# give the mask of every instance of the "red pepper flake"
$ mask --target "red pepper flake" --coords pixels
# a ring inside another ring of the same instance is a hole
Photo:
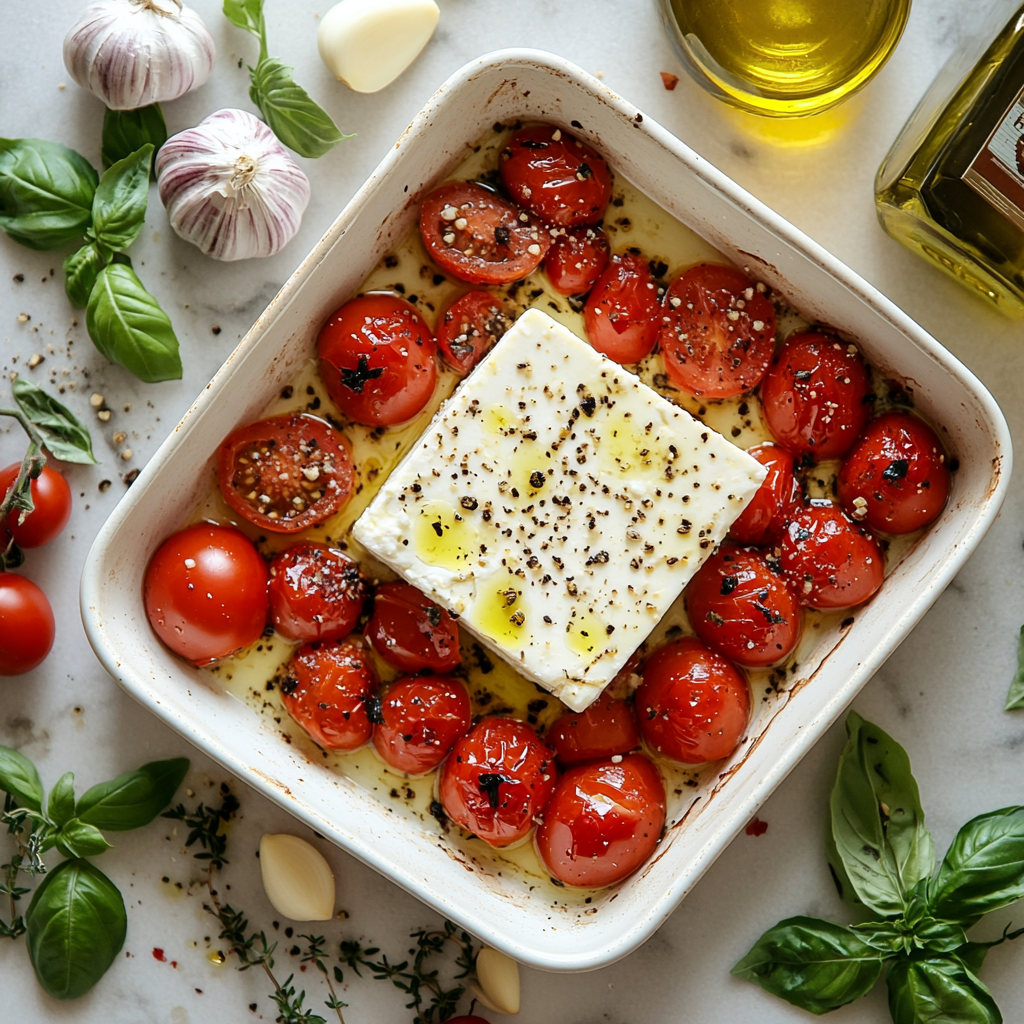
[[[166,959],[163,948],[153,947],[152,954],[155,959],[161,962],[166,962]]]
[[[755,817],[746,827],[745,831],[747,835],[754,836],[760,836],[766,833],[769,827],[767,822]]]
[[[668,91],[673,91],[676,87],[680,77],[670,72],[661,71],[660,74],[664,87]]]
[[[178,965],[178,961],[171,961],[170,963],[173,969],[177,969]]]

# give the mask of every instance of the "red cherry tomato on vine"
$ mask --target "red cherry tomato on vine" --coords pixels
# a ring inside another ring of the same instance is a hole
[[[525,723],[509,718],[485,718],[455,744],[442,766],[439,787],[440,799],[446,813],[458,825],[495,847],[507,846],[525,837],[533,827],[535,817],[544,809],[555,785],[554,751],[538,737],[533,728]]]
[[[606,234],[598,227],[583,226],[568,229],[556,237],[544,263],[544,268],[555,291],[565,295],[581,295],[589,292],[604,271],[609,261],[609,244]]]
[[[949,494],[950,476],[944,450],[935,432],[926,424],[909,413],[895,410],[883,414],[870,423],[845,460],[838,478],[838,495],[840,503],[853,519],[878,531],[896,535],[913,532],[933,522],[945,506]]]
[[[620,363],[629,364],[638,362],[651,352],[657,339],[660,310],[655,283],[646,260],[636,254],[628,252],[613,258],[591,291],[584,310],[584,318],[588,340],[595,349]]]
[[[767,474],[754,496],[730,528],[729,537],[741,544],[771,544],[781,535],[786,523],[801,507],[802,489],[795,475],[793,455],[779,446],[769,442],[748,448],[746,452],[767,468]]]
[[[356,562],[339,550],[318,544],[299,544],[276,554],[270,565],[269,593],[271,620],[277,632],[287,639],[300,642],[342,639],[354,629],[361,613],[365,594],[365,585]]]
[[[225,500],[234,511],[261,529],[279,533],[298,532],[333,515],[346,504],[352,491],[354,475],[347,439],[322,419],[308,414],[291,414],[261,420],[236,429],[222,443],[219,450],[218,481]]]
[[[0,676],[15,676],[28,672],[41,664],[51,650],[55,635],[54,617],[49,602],[41,589],[28,579],[10,572],[1,572],[0,577]]]
[[[713,650],[745,667],[765,667],[783,660],[794,650],[800,637],[802,612],[798,601],[788,581],[772,569],[760,553],[724,545],[704,563],[688,584],[685,594],[686,606],[690,621],[699,638]]]
[[[351,300],[334,312],[321,329],[317,343],[321,375],[330,396],[345,416],[354,422],[370,426],[390,425],[407,421],[419,413],[433,395],[437,374],[435,342],[425,322],[413,305],[390,293],[370,293]]]
[[[631,751],[639,745],[640,738],[633,706],[628,701],[616,699],[605,692],[583,712],[566,712],[553,723],[547,732],[546,741],[553,747],[560,762],[565,765],[606,758]]]
[[[249,539],[235,528],[200,522],[171,536],[157,549],[146,570],[144,581],[144,602],[149,622],[161,641],[172,651],[196,664],[205,664],[227,656],[257,641],[265,627],[268,613],[267,566]]]
[[[534,213],[547,223],[562,226],[595,223],[601,219],[611,197],[611,175],[605,160],[590,147],[562,130],[548,125],[523,129],[512,136],[502,150],[499,167],[502,181],[515,202]]]
[[[747,727],[750,713],[750,694],[746,679],[732,664],[694,638],[684,638],[657,649],[646,661],[643,671],[643,683],[636,694],[636,708],[642,736],[653,750],[677,761],[693,764],[719,760],[730,755],[738,745]]]
[[[775,349],[776,318],[773,305],[744,274],[732,267],[714,264],[701,264],[686,271],[671,284],[665,295],[659,338],[668,377],[682,389],[695,395],[711,398],[731,397],[753,389],[764,376]]]
[[[403,672],[414,673],[427,669],[439,673],[451,671],[460,664],[460,636],[458,626],[448,613],[413,586],[400,582],[388,582],[377,587],[372,616],[366,628],[366,636],[379,655],[389,664]]]
[[[767,425],[778,442],[797,456],[810,456],[817,461],[843,456],[855,442],[871,415],[869,375],[856,346],[818,330],[809,330],[792,335],[774,357],[761,385],[761,400]]]
[[[7,530],[21,549],[39,547],[49,543],[61,533],[70,518],[72,507],[72,495],[69,485],[61,474],[47,465],[30,484],[30,493],[35,507],[32,512],[23,514],[20,510],[14,509],[8,514],[6,524]],[[21,463],[15,463],[0,471],[0,502],[20,475]],[[0,528],[0,538],[3,532]]]
[[[500,299],[487,291],[472,291],[455,300],[438,321],[437,330],[437,344],[445,363],[460,376],[465,376],[503,335],[513,323]]]
[[[537,847],[542,859],[553,877],[566,884],[581,887],[599,887],[612,884],[626,877],[643,864],[656,848],[665,822],[666,808],[664,783],[658,770],[643,754],[633,754],[616,763],[605,761],[570,768],[559,780],[544,812],[544,819],[537,832]]]

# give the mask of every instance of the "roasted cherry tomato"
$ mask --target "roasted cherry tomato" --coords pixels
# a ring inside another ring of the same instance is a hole
[[[624,754],[639,746],[640,738],[633,707],[628,701],[613,698],[606,691],[583,712],[566,712],[551,725],[545,738],[555,751],[560,763],[567,765]]]
[[[146,570],[144,581],[144,602],[149,622],[162,642],[173,652],[199,665],[223,658],[255,642],[263,632],[268,616],[267,566],[249,539],[235,528],[200,522],[172,535],[157,549]]]
[[[934,521],[944,508],[949,494],[950,476],[943,447],[935,433],[929,426],[909,413],[902,411],[889,411],[872,421],[845,460],[838,478],[838,500],[856,522],[863,523],[878,531],[893,534],[904,534],[918,530]]]
[[[671,284],[665,295],[659,338],[667,373],[672,381],[690,394],[717,399],[734,396],[753,389],[762,379],[774,352],[776,324],[774,306],[744,274],[732,267],[714,264],[701,264],[689,269]]]
[[[437,325],[437,345],[445,362],[461,376],[465,376],[503,335],[511,325],[512,321],[500,299],[487,291],[472,291],[460,297],[444,312]]]
[[[468,732],[472,718],[470,701],[465,687],[460,681],[449,676],[423,676],[402,679],[395,683],[382,700],[373,738],[377,752],[387,764],[399,771],[414,775],[425,773],[437,767],[457,740]]]
[[[464,737],[457,741],[442,766],[439,787],[440,799],[446,813],[457,824],[495,847],[507,846],[525,837],[533,826],[535,817],[543,811],[555,784],[554,753],[528,724],[513,719],[489,717],[482,720]]]
[[[660,308],[655,284],[646,260],[630,251],[620,256],[614,256],[590,293],[584,311],[585,325],[588,339],[594,348],[621,364],[637,363],[651,352],[657,339]]]
[[[788,581],[772,568],[760,553],[726,545],[708,558],[691,580],[685,591],[686,608],[693,628],[699,638],[713,650],[745,667],[762,667],[772,665],[786,658],[795,648],[801,633],[801,607]]]
[[[802,489],[795,475],[793,455],[779,446],[769,442],[748,448],[746,452],[767,468],[767,474],[754,496],[730,528],[729,537],[742,544],[772,544],[780,537],[785,525],[802,505]]]
[[[581,295],[587,293],[604,272],[609,260],[609,243],[606,235],[599,227],[583,226],[566,229],[556,237],[544,263],[544,268],[555,291],[565,295]]]
[[[818,330],[809,330],[792,335],[774,357],[762,383],[760,391],[765,420],[778,442],[797,456],[810,456],[817,461],[841,457],[850,449],[870,418],[870,378],[856,346]]]
[[[388,582],[377,587],[372,616],[366,628],[367,637],[379,655],[392,666],[406,673],[416,673],[427,669],[437,672],[449,672],[460,664],[460,638],[458,626],[448,613],[413,586],[400,582]]]
[[[20,548],[40,547],[51,542],[62,532],[70,517],[72,509],[72,496],[70,488],[63,476],[49,466],[44,466],[39,476],[30,482],[30,493],[35,507],[31,513],[25,513],[15,508],[8,514],[6,524],[7,530]],[[19,477],[21,463],[15,463],[0,471],[0,502]],[[0,539],[4,532],[0,527]]]
[[[883,583],[884,559],[877,543],[867,530],[859,527],[837,506],[819,501],[797,514],[787,527],[780,544],[780,565],[802,603],[818,609],[839,609],[856,606],[869,599]]]
[[[747,727],[750,713],[750,694],[746,679],[732,664],[693,638],[686,637],[662,647],[648,657],[643,670],[643,682],[636,696],[636,708],[642,736],[654,751],[680,762],[694,764],[726,758],[736,749]]]
[[[376,679],[366,651],[357,643],[347,642],[307,644],[297,650],[289,663],[286,676],[280,685],[283,704],[292,717],[318,745],[326,749],[349,751],[356,749],[369,741],[373,727],[367,706],[377,699],[373,695]]]
[[[10,572],[1,572],[0,577],[0,676],[14,676],[28,672],[41,664],[51,650],[55,635],[55,624],[51,607],[43,591],[30,580]]]
[[[665,823],[666,805],[664,784],[658,769],[643,754],[632,754],[616,763],[605,761],[570,768],[559,780],[544,812],[543,821],[537,831],[537,847],[541,857],[554,878],[566,884],[581,887],[601,887],[620,881],[642,865],[656,848]]]
[[[353,299],[334,312],[321,329],[317,342],[321,375],[330,396],[345,416],[354,422],[370,426],[390,425],[407,421],[422,410],[433,394],[437,376],[436,345],[425,322],[413,305],[390,293],[370,293]]]
[[[344,506],[352,493],[354,473],[347,440],[327,422],[309,414],[291,414],[261,420],[237,429],[222,442],[219,451],[218,480],[222,494],[230,507],[245,519],[264,530],[281,533],[298,532],[326,519]]]
[[[427,252],[437,265],[448,274],[472,284],[505,284],[524,278],[538,267],[551,245],[551,234],[544,225],[480,183],[463,181],[444,184],[429,194],[423,201],[420,217],[420,230]]]
[[[502,181],[514,200],[550,224],[565,226],[595,223],[601,219],[611,197],[611,175],[605,160],[590,147],[562,130],[546,125],[521,130],[511,137],[501,152],[500,171]]]
[[[300,544],[278,553],[271,562],[269,592],[271,620],[277,632],[287,639],[298,642],[338,640],[346,636],[355,628],[361,612],[365,595],[365,586],[357,563],[340,550],[317,544]]]

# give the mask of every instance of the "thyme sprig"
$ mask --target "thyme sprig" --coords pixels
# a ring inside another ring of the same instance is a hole
[[[23,873],[30,877],[45,873],[46,867],[42,860],[45,836],[36,827],[38,823],[36,817],[18,806],[11,794],[4,793],[4,813],[0,816],[0,824],[6,825],[8,834],[15,838],[16,849],[9,862],[0,866],[4,878],[0,885],[0,897],[7,896],[9,904],[10,921],[6,922],[0,916],[0,937],[16,939],[26,931],[23,916],[18,913],[18,901],[30,892],[32,888],[18,885],[19,876]]]

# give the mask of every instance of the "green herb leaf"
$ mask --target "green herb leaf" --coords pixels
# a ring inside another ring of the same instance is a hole
[[[72,858],[94,856],[102,853],[111,846],[95,826],[84,823],[77,818],[72,818],[62,826],[56,836],[56,845],[58,849],[65,857]]]
[[[124,903],[119,891],[109,878],[87,860],[74,858],[63,862],[47,875],[35,893],[25,916],[29,954],[39,982],[49,995],[57,999],[72,999],[83,995],[102,977],[120,951],[126,934],[127,921]]]
[[[262,40],[265,35],[265,24],[263,10],[263,0],[224,0],[223,7],[223,13],[230,22],[237,27],[250,32]]]
[[[302,156],[314,159],[323,155],[346,136],[341,133],[330,117],[291,77],[292,68],[279,58],[262,58],[255,69],[250,69],[252,83],[249,96],[260,109],[266,122],[281,142]]]
[[[65,280],[65,290],[68,298],[74,308],[82,309],[87,306],[88,299],[100,271],[109,261],[103,257],[96,242],[88,242],[66,258],[63,265]]]
[[[1001,1024],[1003,1018],[991,995],[977,977],[957,960],[944,958],[904,959],[895,962],[888,972],[889,1008],[894,1024],[922,1024],[928,1022],[947,1024]]]
[[[906,908],[911,891],[922,880],[932,875],[935,859],[933,840],[924,825],[924,815],[907,754],[902,747],[882,730],[851,711],[847,721],[848,742],[842,755],[831,799],[832,831],[837,851],[850,882],[862,902],[885,916],[899,916]]]
[[[13,797],[21,807],[37,812],[41,811],[44,794],[40,778],[34,764],[21,753],[11,748],[0,745],[0,789]]]
[[[17,242],[32,249],[47,250],[59,247],[81,236],[90,224],[92,203],[97,184],[97,172],[80,154],[59,144],[40,139],[0,139],[0,226]]]
[[[914,929],[913,942],[918,948],[938,953],[949,953],[961,948],[967,941],[963,926],[955,922],[927,918]]]
[[[115,779],[92,787],[78,801],[76,812],[81,821],[105,830],[118,831],[134,829],[146,825],[168,806],[189,768],[189,759],[179,758],[149,763],[134,771],[123,774]]]
[[[106,110],[103,121],[101,159],[104,170],[136,152],[148,143],[153,146],[150,171],[152,175],[152,162],[157,151],[168,138],[166,122],[160,105],[155,103],[148,106],[131,110]]]
[[[135,239],[142,229],[148,200],[149,170],[153,152],[153,145],[148,143],[135,152],[112,165],[100,178],[93,203],[93,231],[100,244],[116,252],[124,251]]]
[[[34,384],[19,376],[12,384],[12,391],[18,406],[40,435],[46,447],[54,457],[63,461],[82,464],[94,464],[98,461],[93,456],[89,431],[66,407]]]
[[[75,816],[74,772],[67,772],[57,781],[50,794],[47,809],[48,817],[58,826],[62,826]]]
[[[1013,710],[1024,707],[1024,626],[1022,626],[1018,637],[1017,654],[1017,669],[1010,685],[1004,710]]]
[[[147,292],[131,267],[121,263],[113,263],[102,270],[92,291],[87,308],[87,328],[96,346],[108,359],[123,366],[140,379],[149,383],[181,378],[182,370],[178,342],[169,319],[152,295]]]
[[[783,921],[763,934],[751,950],[732,970],[732,974],[754,982],[770,993],[813,1013],[823,1014],[851,1002],[869,992],[880,976],[884,954],[864,942],[853,930],[828,922],[805,917],[795,917]]]

